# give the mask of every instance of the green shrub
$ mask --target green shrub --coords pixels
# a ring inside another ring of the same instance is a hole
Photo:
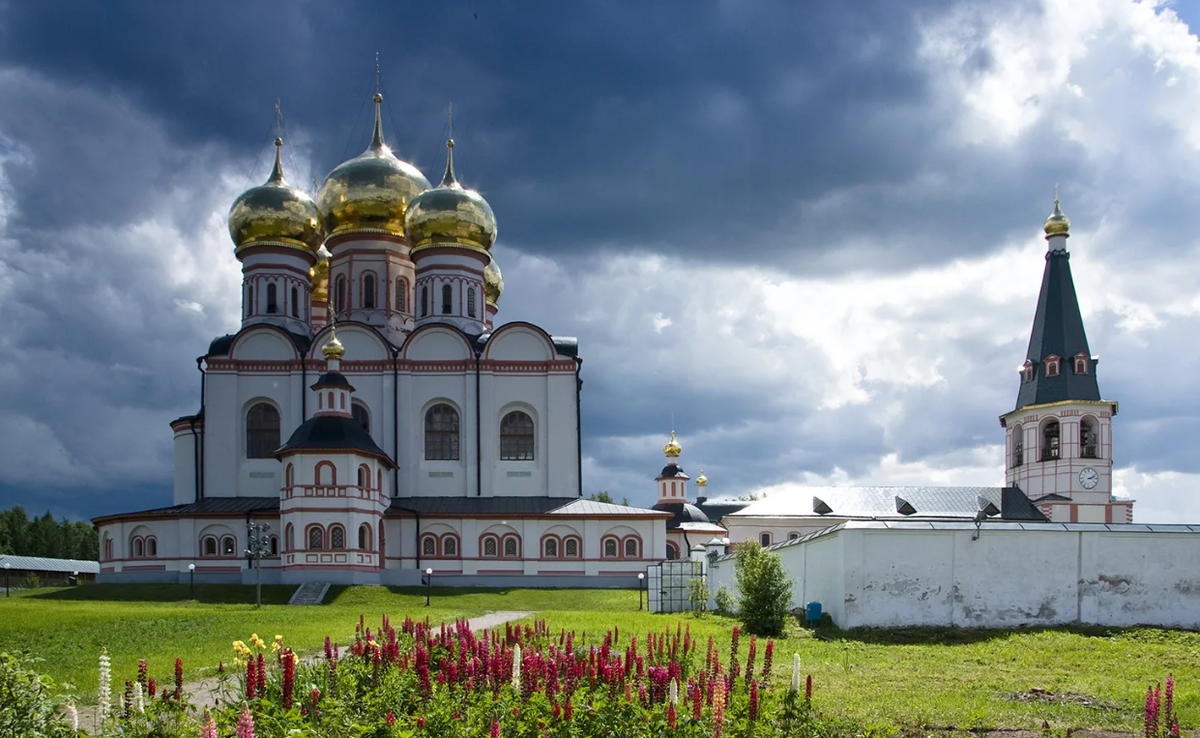
[[[739,601],[738,616],[745,630],[752,634],[760,636],[779,636],[783,634],[792,599],[792,582],[784,572],[778,553],[762,549],[755,541],[745,541],[735,546],[735,570],[736,582],[740,597]]]
[[[694,614],[699,615],[707,610],[708,592],[707,576],[695,576],[688,582],[688,589],[689,603]]]
[[[0,652],[0,736],[41,736],[46,738],[73,737],[76,733],[60,710],[60,706],[53,695],[54,685],[49,678],[32,670],[35,660],[27,656]]]
[[[736,612],[737,604],[736,597],[727,585],[721,584],[714,597],[716,609],[717,613],[723,616],[733,616]]]
[[[31,571],[27,575],[25,579],[24,586],[27,589],[36,589],[42,586],[40,579],[36,573]]]

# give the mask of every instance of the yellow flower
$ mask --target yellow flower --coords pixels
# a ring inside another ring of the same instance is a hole
[[[277,641],[272,643],[272,652],[275,652],[279,650],[281,646],[279,642]]]
[[[283,636],[278,634],[273,638],[278,642],[282,642],[283,638]]]
[[[240,652],[246,649],[244,642],[240,640],[235,640],[232,644],[233,649],[238,652]]]

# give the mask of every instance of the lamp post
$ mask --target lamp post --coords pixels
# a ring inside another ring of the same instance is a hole
[[[638,578],[639,604],[639,611],[643,610],[643,599],[642,595],[643,589],[643,583],[645,578],[645,574],[643,572],[639,572],[637,576]]]
[[[11,566],[10,562],[5,562],[4,566],[5,570],[5,580],[6,598],[11,596],[10,595],[9,579]]]
[[[430,596],[432,580],[432,575],[433,571],[432,568],[426,568],[425,572],[426,578],[426,601],[425,605],[426,607],[430,606]]]
[[[268,557],[270,552],[270,539],[267,534],[271,529],[269,523],[248,522],[248,545],[246,552],[251,559],[257,561],[255,567],[257,571],[256,596],[256,608],[261,607],[261,600],[262,570],[261,563],[262,559]]]
[[[190,595],[189,599],[195,600],[194,589],[194,578],[195,564],[193,563],[188,565],[190,584]]]

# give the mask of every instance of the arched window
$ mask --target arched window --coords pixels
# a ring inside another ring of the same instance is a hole
[[[579,539],[572,537],[567,537],[563,543],[564,555],[567,558],[579,558]]]
[[[458,540],[456,536],[452,534],[448,534],[442,538],[442,555],[445,557],[458,557]]]
[[[666,560],[679,560],[679,551],[677,545],[672,542],[667,542],[666,547]]]
[[[277,536],[270,536],[269,541],[269,556],[279,556],[279,541]]]
[[[314,471],[314,481],[316,485],[337,485],[336,467],[330,461],[321,461],[316,464]]]
[[[225,556],[231,556],[236,555],[236,542],[233,536],[224,536],[221,541],[221,554]]]
[[[435,405],[428,410],[425,417],[425,460],[459,460],[459,417],[457,412],[452,406],[443,403]]]
[[[352,415],[354,420],[365,430],[370,433],[370,422],[368,410],[364,405],[358,402],[352,402]]]
[[[363,523],[358,530],[358,548],[361,550],[369,550],[372,548],[371,543],[371,528],[369,524]]]
[[[1023,465],[1024,449],[1023,447],[1024,435],[1023,427],[1019,424],[1014,427],[1012,432],[1013,444],[1013,466],[1019,466]]]
[[[623,545],[625,558],[639,558],[639,541],[633,537],[625,538]]]
[[[294,524],[288,523],[285,529],[285,548],[287,551],[291,551],[295,549],[294,533]]]
[[[363,308],[372,309],[376,307],[376,284],[375,275],[368,273],[363,276],[362,293],[361,299]]]
[[[800,536],[799,532],[793,531],[788,533],[787,538],[790,541],[798,539]]]
[[[519,557],[519,542],[516,536],[510,535],[503,538],[503,556],[506,558],[515,558]]]
[[[1032,362],[1027,360],[1023,366],[1022,373],[1023,381],[1026,383],[1032,382],[1034,378],[1034,368]]]
[[[512,411],[505,415],[501,422],[500,433],[500,454],[501,460],[534,460],[535,440],[533,422],[529,415],[521,411]]]
[[[113,557],[113,540],[106,535],[104,541],[104,556],[105,560],[111,560]]]
[[[493,557],[497,556],[498,548],[497,539],[493,536],[487,536],[483,538],[482,547],[482,555],[486,557]]]
[[[330,530],[330,548],[334,550],[345,550],[345,531],[343,527],[339,525],[333,525]]]
[[[145,556],[144,542],[141,537],[135,537],[132,542],[132,556],[135,558],[141,558]]]
[[[335,283],[335,311],[342,312],[345,310],[347,303],[347,281],[345,276],[339,276]]]
[[[1097,426],[1095,420],[1089,417],[1083,417],[1080,423],[1080,443],[1081,457],[1094,459],[1099,457],[1099,440],[1097,430]]]
[[[1054,355],[1050,355],[1045,359],[1046,377],[1054,377],[1059,375],[1059,369],[1060,357]]]
[[[299,318],[299,295],[297,287],[293,286],[291,289],[291,313],[292,317]]]
[[[157,557],[157,542],[155,537],[151,536],[146,539],[146,557]]]
[[[386,543],[384,522],[380,521],[378,525],[378,538],[379,544],[380,564],[382,567],[383,558],[385,554],[385,543]]]
[[[402,278],[397,278],[395,289],[395,306],[397,311],[404,313],[408,312],[407,298],[408,284],[406,280]]]
[[[476,300],[475,289],[469,286],[467,296],[467,312],[468,316],[474,318],[476,315]]]
[[[1087,354],[1082,352],[1076,355],[1074,363],[1075,367],[1075,374],[1088,374],[1088,358]]]
[[[369,488],[369,469],[365,466],[360,465],[357,471],[357,485],[361,488]]]
[[[246,311],[247,316],[250,316],[254,314],[254,288],[252,284],[247,284]]]
[[[603,543],[603,556],[607,558],[616,558],[618,555],[618,541],[614,538],[606,538]]]
[[[421,317],[426,317],[429,312],[429,303],[428,286],[422,286],[421,291]]]
[[[277,297],[277,286],[273,283],[269,283],[267,286],[267,299],[266,312],[269,314],[274,314],[278,312]]]
[[[559,541],[553,537],[548,537],[543,540],[543,558],[557,558],[559,554]]]
[[[218,556],[218,542],[216,538],[212,536],[205,536],[201,542],[201,556]]]
[[[768,532],[761,532],[760,535],[760,545],[765,548],[772,545],[772,534]]]
[[[422,556],[431,557],[437,556],[437,540],[435,536],[431,535],[427,535],[422,538]]]
[[[1041,457],[1043,461],[1056,460],[1060,457],[1060,426],[1057,420],[1052,420],[1043,425],[1043,444]]]
[[[246,458],[271,458],[273,453],[280,445],[280,418],[278,410],[273,406],[264,402],[260,402],[251,407],[247,414],[246,423]]]
[[[442,314],[450,314],[452,311],[452,287],[447,284],[442,286],[441,294],[442,296],[442,305],[441,310]]]
[[[324,530],[318,525],[313,525],[309,527],[307,534],[308,549],[313,550],[320,550],[324,548]]]

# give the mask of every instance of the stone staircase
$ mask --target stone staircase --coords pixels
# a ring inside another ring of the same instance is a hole
[[[289,605],[304,605],[308,606],[321,604],[330,587],[330,583],[307,583],[300,586],[295,592],[289,601]]]

